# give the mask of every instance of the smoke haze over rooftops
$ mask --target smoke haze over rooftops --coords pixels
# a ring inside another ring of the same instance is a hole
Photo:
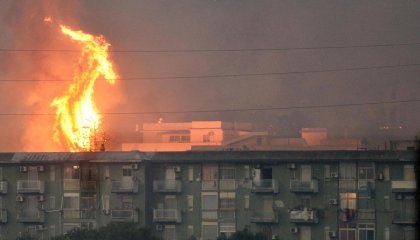
[[[111,50],[128,50],[127,52],[112,52],[112,57],[121,78],[214,75],[301,71],[420,63],[420,45],[338,49],[324,49],[277,51],[177,52],[136,53],[129,50],[179,50],[281,48],[339,46],[420,42],[420,2],[382,1],[327,1],[323,4],[312,1],[223,1],[219,0],[193,1],[129,0],[125,1],[97,0],[85,1],[7,1],[0,1],[1,49],[67,49],[78,50],[76,46],[43,21],[45,16],[91,33],[104,36],[112,45]],[[102,112],[146,112],[300,106],[371,102],[418,98],[420,66],[397,68],[300,74],[221,78],[158,79],[119,81],[115,90],[100,82],[95,90],[98,107]],[[396,129],[392,134],[399,138],[411,138],[420,131],[420,115],[418,102],[405,104],[371,105],[355,107],[220,113],[180,114],[104,115],[104,123],[111,141],[124,141],[135,129],[135,125],[145,122],[156,122],[161,116],[167,121],[218,120],[251,122],[259,129],[268,129],[282,135],[297,135],[301,127],[327,127],[331,135],[343,135],[345,131],[350,135],[369,137],[385,136],[380,128],[387,124]],[[78,52],[0,52],[0,79],[71,79]],[[0,116],[0,151],[39,151],[60,150],[52,141],[53,116]],[[51,113],[50,101],[66,88],[68,83],[52,82],[0,82],[0,113]]]

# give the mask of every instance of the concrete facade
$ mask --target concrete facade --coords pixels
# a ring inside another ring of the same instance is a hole
[[[93,228],[104,226],[112,221],[129,221],[152,228],[158,236],[168,239],[213,239],[222,234],[227,235],[247,227],[256,232],[263,232],[271,239],[297,240],[316,239],[369,240],[414,239],[417,220],[415,201],[417,186],[415,179],[415,151],[234,151],[145,153],[133,151],[128,152],[74,153],[0,153],[1,185],[1,214],[0,233],[1,239],[12,239],[26,232],[41,239],[48,239],[74,228]]]

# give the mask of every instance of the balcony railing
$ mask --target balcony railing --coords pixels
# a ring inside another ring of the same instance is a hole
[[[276,180],[272,179],[264,179],[262,180],[254,180],[252,183],[252,192],[261,193],[278,193],[278,186]]]
[[[8,190],[8,185],[7,181],[0,181],[0,194],[7,194]]]
[[[81,191],[86,192],[96,192],[97,186],[97,182],[95,181],[81,181]]]
[[[417,188],[417,186],[416,181],[412,180],[414,181],[392,181],[391,185],[392,191],[393,192],[416,192]]]
[[[358,210],[357,211],[357,218],[360,220],[375,220],[375,210],[373,209],[360,209]]]
[[[17,183],[17,193],[44,193],[44,185],[45,187],[44,181],[34,180],[18,180]]]
[[[219,189],[225,191],[232,191],[236,190],[236,180],[232,179],[223,179],[219,180]]]
[[[356,180],[354,179],[340,179],[339,182],[339,188],[340,192],[352,192],[356,191]]]
[[[0,223],[7,223],[7,210],[5,209],[1,209],[0,212]]]
[[[78,179],[64,179],[63,182],[63,187],[64,191],[79,191],[80,189],[80,180]]]
[[[202,191],[216,191],[218,189],[219,183],[218,185],[218,180],[214,179],[216,180],[202,180]]]
[[[297,223],[318,223],[318,215],[316,210],[313,210],[305,209],[303,210],[291,210],[290,213],[289,218],[290,216],[290,222]]]
[[[153,212],[153,220],[154,222],[171,223],[180,223],[181,221],[181,214],[180,210],[176,209],[154,209]]]
[[[122,210],[111,210],[111,217],[113,221],[125,221],[138,222],[138,213],[136,210],[132,209],[124,209]]]
[[[83,210],[77,209],[64,209],[63,212],[63,219],[96,219],[96,210],[92,209]]]
[[[21,210],[17,212],[17,217],[16,215],[17,221],[17,222],[28,223],[43,223],[44,221],[44,212],[39,210]]]
[[[416,224],[417,222],[417,218],[416,213],[415,211],[411,212],[400,212],[398,211],[393,213],[393,223],[398,224]]]
[[[314,179],[313,180],[307,181],[296,180],[292,180],[291,179],[289,188],[291,192],[302,193],[317,193],[318,191],[318,180]]]
[[[154,192],[173,193],[177,193],[181,192],[181,185],[182,187],[181,181],[177,180],[156,180],[158,181],[153,181],[153,190]]]
[[[134,181],[112,181],[111,192],[118,193],[134,193],[138,192],[138,182],[133,180]]]
[[[263,211],[258,210],[254,211],[252,216],[251,218],[251,222],[256,223],[277,223],[278,221],[278,217],[276,212],[274,211]]]

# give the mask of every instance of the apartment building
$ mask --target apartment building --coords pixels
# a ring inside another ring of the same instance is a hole
[[[305,240],[312,239],[335,240],[369,240],[414,239],[417,220],[415,202],[417,186],[415,178],[415,151],[246,151],[174,152],[148,153],[133,151],[126,152],[70,153],[0,153],[0,233],[1,239],[12,239],[27,232],[42,239],[48,239],[74,228],[96,228],[114,221],[128,221],[152,228],[159,237],[170,240],[200,239],[205,240],[214,239],[223,234],[227,236],[246,227],[255,232],[263,232],[271,239],[282,239]]]

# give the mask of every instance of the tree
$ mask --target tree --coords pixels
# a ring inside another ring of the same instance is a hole
[[[74,229],[70,231],[63,235],[53,238],[53,240],[158,240],[158,238],[153,235],[150,229],[138,227],[135,223],[126,223],[123,222],[119,223],[111,223],[104,227],[97,229],[90,230],[82,229]],[[25,238],[21,240],[26,240]]]

